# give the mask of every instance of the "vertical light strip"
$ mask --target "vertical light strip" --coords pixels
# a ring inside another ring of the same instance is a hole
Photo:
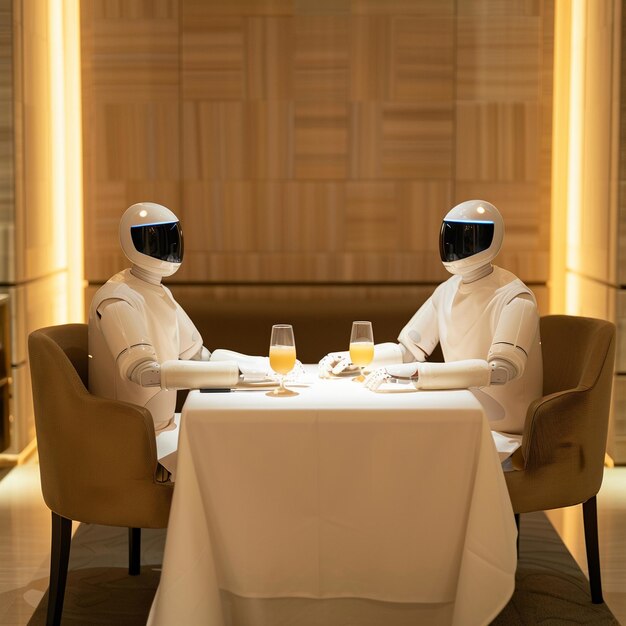
[[[66,184],[68,260],[69,322],[84,322],[84,262],[83,217],[82,123],[80,20],[80,0],[58,0],[63,5],[64,23],[63,39],[64,51],[65,125]]]
[[[569,85],[571,34],[571,5],[568,0],[559,0],[555,3],[554,24],[554,54],[552,128],[551,232],[550,245],[550,273],[549,288],[551,313],[564,313],[566,288],[565,281],[566,269],[566,234],[564,230],[567,213],[567,181],[568,164],[567,160],[569,131],[569,102],[570,92]]]
[[[50,155],[51,171],[51,207],[53,235],[53,251],[55,267],[67,267],[66,208],[67,204],[65,190],[65,117],[64,84],[63,31],[62,0],[48,0],[49,34],[48,46],[50,103],[51,135]]]
[[[49,16],[50,100],[52,125],[51,132],[52,204],[51,211],[53,216],[55,245],[54,252],[57,266],[67,268],[67,310],[64,317],[69,321],[84,321],[83,298],[82,171],[80,52],[80,27],[79,0],[48,0]]]
[[[578,271],[581,249],[581,218],[583,164],[584,120],[585,49],[586,21],[586,0],[571,0],[571,30],[570,51],[569,94],[568,172],[566,222],[567,227],[566,250],[566,271]],[[566,285],[566,314],[579,314],[579,291],[573,288],[573,281],[567,280]]]

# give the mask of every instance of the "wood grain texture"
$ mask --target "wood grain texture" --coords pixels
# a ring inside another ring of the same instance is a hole
[[[15,280],[14,248],[13,244],[15,212],[15,177],[14,162],[15,156],[14,133],[14,91],[13,82],[14,74],[13,70],[15,63],[13,52],[14,37],[13,32],[13,13],[12,0],[0,0],[0,282],[7,282]]]
[[[86,220],[86,277],[99,283],[126,265],[117,245],[116,222],[129,203],[149,199],[168,205],[181,216],[186,239],[186,259],[175,281],[220,282],[392,282],[437,281],[446,277],[437,254],[440,219],[455,202],[479,195],[501,207],[507,221],[507,239],[501,261],[531,283],[547,281],[549,220],[540,208],[550,193],[549,92],[545,86],[551,74],[551,50],[545,34],[551,32],[553,15],[545,3],[519,0],[344,0],[340,2],[290,1],[163,0],[154,5],[85,0],[83,11],[83,84],[88,140],[85,150]],[[135,41],[127,41],[137,22],[141,22]]]
[[[461,16],[457,18],[457,99],[462,100],[513,101],[536,101],[539,96],[541,25],[540,17],[511,16],[507,15],[491,15],[487,16]]]

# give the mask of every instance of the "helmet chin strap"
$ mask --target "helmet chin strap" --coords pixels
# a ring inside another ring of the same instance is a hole
[[[156,285],[161,285],[162,276],[159,274],[150,271],[135,264],[133,264],[130,271],[134,276],[151,284]]]
[[[466,284],[474,282],[492,273],[493,269],[493,265],[491,263],[487,263],[466,273],[461,274],[462,278],[462,282]]]

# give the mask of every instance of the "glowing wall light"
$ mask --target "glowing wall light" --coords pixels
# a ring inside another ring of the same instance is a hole
[[[585,69],[584,64],[585,10],[585,0],[571,0],[570,78],[569,83],[569,120],[567,206],[567,250],[566,257],[568,270],[579,269],[580,242],[581,232],[581,207],[583,162],[584,98]]]
[[[48,0],[49,30],[50,89],[52,172],[52,208],[55,242],[55,260],[58,266],[67,267],[68,276],[67,321],[84,321],[83,297],[84,283],[83,274],[82,157],[80,57],[80,15],[79,0]]]
[[[579,312],[579,291],[576,280],[567,273],[580,269],[582,207],[585,110],[584,104],[585,64],[586,13],[588,0],[557,0],[555,7],[555,41],[553,109],[551,246],[550,299],[550,312],[575,314]]]

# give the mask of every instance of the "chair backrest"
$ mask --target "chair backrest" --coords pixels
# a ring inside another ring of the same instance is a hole
[[[543,360],[543,395],[546,396],[559,391],[578,388],[593,388],[602,374],[611,378],[614,359],[614,346],[615,326],[610,322],[599,319],[566,315],[549,315],[541,318],[540,326]]]
[[[86,324],[69,324],[40,329],[31,333],[28,340],[35,421],[43,497],[49,508],[62,516],[79,521],[134,527],[162,527],[166,525],[171,493],[161,493],[155,480],[157,461],[153,422],[149,412],[144,408],[125,403],[93,396],[87,389],[88,364],[88,328]]]
[[[532,487],[518,492],[517,482],[522,488],[523,476],[507,476],[507,481],[516,512],[560,507],[582,502],[596,494],[602,482],[612,387],[615,349],[615,325],[605,320],[567,315],[552,315],[541,318],[540,324],[544,377],[544,396],[531,403],[528,410],[522,448],[526,472],[532,473]]]

